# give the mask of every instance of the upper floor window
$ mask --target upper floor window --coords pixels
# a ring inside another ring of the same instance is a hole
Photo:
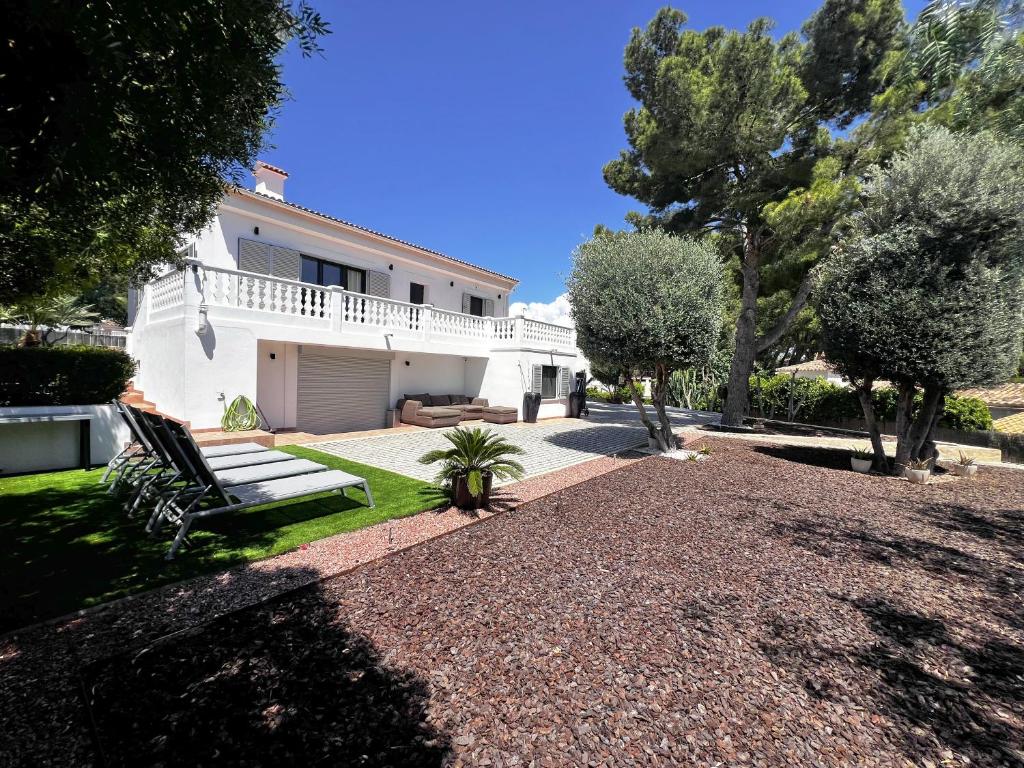
[[[469,304],[469,314],[476,316],[483,317],[484,315],[484,299],[476,296],[471,296]]]
[[[425,286],[419,283],[411,282],[410,285],[410,296],[409,301],[413,304],[421,304],[425,303]]]
[[[366,278],[366,271],[333,262],[302,255],[301,260],[301,281],[326,286],[336,285],[350,291],[361,293],[365,292]]]

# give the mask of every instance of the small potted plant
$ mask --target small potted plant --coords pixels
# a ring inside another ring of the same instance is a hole
[[[931,473],[931,458],[927,459],[917,460],[911,459],[904,471],[906,477],[911,483],[918,484],[925,484]]]
[[[852,447],[851,466],[854,471],[861,473],[868,473],[873,465],[874,454],[871,449],[856,447]]]
[[[488,505],[493,478],[504,479],[520,479],[524,474],[523,466],[509,457],[526,453],[521,447],[511,444],[499,435],[488,429],[476,428],[456,428],[443,435],[452,444],[452,448],[429,451],[418,460],[424,464],[442,463],[436,480],[447,490],[456,506],[462,509],[475,510]]]
[[[966,455],[960,451],[957,461],[952,464],[952,470],[954,475],[962,477],[972,477],[977,474],[978,468],[974,458]]]

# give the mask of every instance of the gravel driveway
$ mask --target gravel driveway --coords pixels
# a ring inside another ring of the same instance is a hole
[[[846,454],[722,442],[708,462],[692,463],[651,458],[321,584],[217,620],[200,630],[88,666],[83,681],[108,765],[426,765],[541,766],[588,765],[1010,766],[1024,764],[1024,487],[1018,474],[985,469],[977,479],[924,486],[842,470]]]
[[[480,426],[491,429],[527,451],[519,460],[525,468],[527,477],[542,474],[603,456],[614,455],[646,443],[647,433],[634,406],[629,404],[619,405],[597,403],[589,405],[591,414],[587,419],[543,420],[535,424],[494,425],[478,421],[466,423],[468,427]],[[450,448],[451,444],[443,436],[447,428],[316,443],[308,446],[346,459],[374,466],[425,481],[432,481],[437,472],[437,466],[424,466],[417,459],[429,450]],[[675,427],[695,426],[719,420],[720,415],[669,407],[670,419]],[[648,408],[652,419],[656,419],[652,408]]]

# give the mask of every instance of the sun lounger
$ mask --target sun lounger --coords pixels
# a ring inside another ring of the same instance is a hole
[[[146,528],[154,534],[164,522],[178,525],[178,530],[165,558],[171,560],[185,539],[194,520],[215,515],[238,511],[272,502],[296,499],[325,492],[339,491],[344,495],[347,487],[359,487],[365,494],[369,508],[375,507],[370,487],[365,479],[339,470],[327,469],[313,462],[319,471],[236,485],[227,485],[210,465],[215,459],[207,460],[186,428],[174,422],[168,421],[164,423],[176,442],[192,476],[188,479],[189,491],[171,494],[159,504]],[[273,468],[279,462],[268,462]]]

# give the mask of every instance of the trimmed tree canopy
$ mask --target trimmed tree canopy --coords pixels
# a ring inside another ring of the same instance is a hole
[[[600,234],[577,249],[572,272],[567,282],[579,346],[589,360],[601,367],[652,374],[652,401],[661,422],[657,429],[649,420],[637,394],[633,399],[651,436],[664,449],[674,448],[672,430],[664,407],[668,378],[674,369],[704,365],[714,353],[721,326],[723,311],[721,258],[709,245],[657,231]]]
[[[145,275],[150,267],[175,261],[179,235],[200,230],[210,221],[229,181],[238,182],[252,168],[274,114],[285,96],[278,56],[293,38],[305,54],[317,50],[316,39],[328,30],[318,14],[302,0],[109,0],[102,2],[38,2],[6,3],[0,127],[0,304],[69,287],[77,293],[104,278]]]
[[[706,364],[714,352],[722,319],[722,269],[720,257],[711,247],[688,238],[674,237],[658,230],[601,235],[583,244],[576,251],[573,269],[567,283],[580,348],[589,360],[628,370],[650,372],[660,363],[672,369]]]
[[[914,129],[906,149],[895,156],[890,167],[869,173],[863,211],[850,221],[848,235],[822,267],[817,299],[827,357],[857,385],[879,465],[886,463],[869,398],[873,379],[884,378],[895,382],[898,390],[896,469],[910,461],[935,459],[935,447],[930,434],[941,416],[945,393],[957,387],[998,381],[1013,374],[1021,349],[1024,259],[1024,164],[1015,148],[987,134],[959,135],[940,127]],[[914,398],[919,387],[925,389],[922,408],[914,415]]]
[[[897,155],[888,169],[876,169],[869,178],[864,211],[852,223],[852,233],[823,268],[818,301],[828,357],[845,373],[855,378],[870,376],[923,386],[933,383],[949,388],[994,382],[1013,374],[1021,349],[1021,277],[1024,266],[1024,164],[1015,148],[986,134],[971,136],[953,134],[943,128],[928,128],[912,133],[909,149]]]

